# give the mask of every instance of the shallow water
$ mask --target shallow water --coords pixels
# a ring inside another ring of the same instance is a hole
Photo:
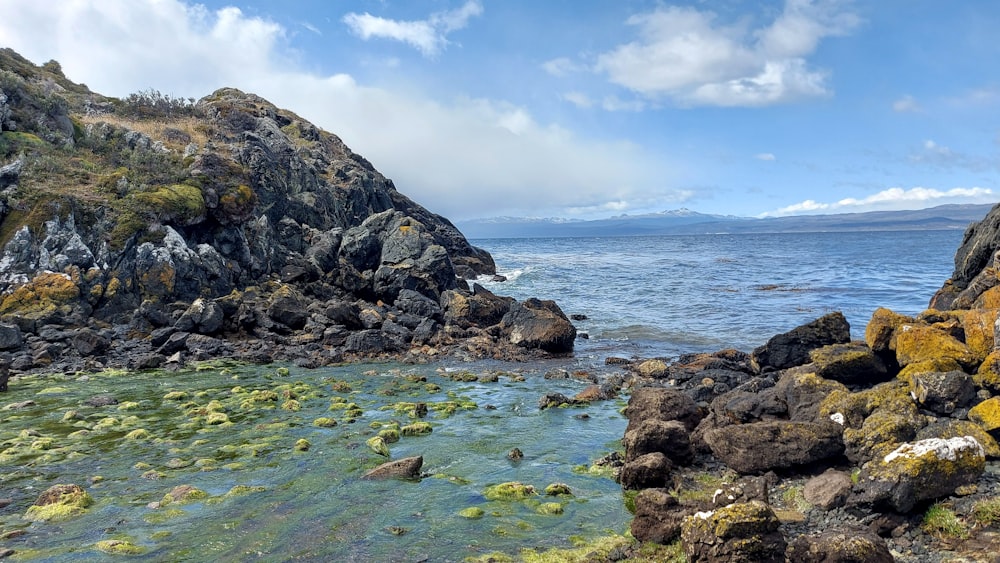
[[[587,471],[593,461],[617,447],[625,425],[619,400],[539,412],[536,400],[548,390],[573,395],[586,386],[578,380],[545,380],[540,369],[518,375],[500,371],[498,382],[457,382],[445,376],[467,370],[475,375],[491,372],[493,366],[419,367],[378,364],[307,370],[291,367],[288,376],[278,376],[275,367],[219,365],[178,373],[98,374],[87,377],[61,376],[16,380],[0,404],[0,495],[14,501],[0,512],[0,529],[28,532],[4,543],[17,552],[12,560],[101,561],[110,557],[94,547],[99,540],[125,539],[139,546],[147,560],[455,561],[496,550],[515,555],[522,546],[567,546],[570,536],[594,537],[626,531],[629,518],[619,486],[610,478]],[[367,447],[365,442],[392,421],[404,426],[416,419],[391,407],[398,402],[427,402],[432,434],[404,437],[389,445],[392,459],[423,454],[426,477],[418,481],[360,481],[363,472],[387,460]],[[42,491],[57,482],[84,485],[96,502],[85,514],[60,522],[27,522],[21,517]],[[542,494],[525,501],[486,501],[485,487],[509,480],[531,484]],[[207,499],[150,508],[177,485],[191,485],[209,494]],[[557,482],[569,484],[573,496],[545,497],[544,487]],[[114,395],[118,405],[87,407],[83,401],[100,394]],[[543,515],[536,511],[541,502],[558,502],[564,507],[562,515]],[[479,520],[461,517],[458,511],[477,506],[486,512]],[[337,426],[325,429],[312,424],[319,417],[335,418]],[[505,456],[515,446],[524,452],[524,460],[514,463]],[[225,412],[229,423],[210,424],[211,412]],[[352,423],[345,402],[358,405],[361,414]],[[261,490],[238,495],[228,493],[241,484]],[[14,410],[3,407],[29,400],[36,405]],[[310,441],[309,451],[295,451],[299,439]],[[139,428],[148,431],[149,437],[125,437]],[[272,390],[277,400],[251,401]],[[168,399],[171,391],[183,391],[187,395]]]

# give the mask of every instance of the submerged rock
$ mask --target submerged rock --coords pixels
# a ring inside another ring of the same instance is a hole
[[[94,503],[91,496],[80,486],[73,484],[58,484],[50,487],[40,495],[24,515],[24,520],[37,521],[56,521],[68,519],[81,514]]]
[[[420,477],[423,460],[423,456],[414,456],[384,463],[375,468],[368,471],[361,478],[365,480],[375,480],[394,479],[398,478],[405,479],[415,479]]]

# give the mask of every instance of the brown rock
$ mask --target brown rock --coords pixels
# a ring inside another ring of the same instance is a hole
[[[361,478],[364,480],[375,480],[394,479],[398,478],[405,479],[412,479],[419,478],[423,460],[422,456],[414,456],[384,463],[373,469],[365,473]]]
[[[829,510],[843,506],[851,491],[852,482],[850,477],[846,472],[829,469],[822,474],[807,481],[803,489],[803,496],[806,501],[824,510]]]

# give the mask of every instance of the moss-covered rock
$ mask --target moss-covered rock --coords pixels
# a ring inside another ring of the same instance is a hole
[[[458,515],[464,518],[471,519],[477,519],[481,518],[485,515],[485,511],[481,508],[477,507],[469,507],[459,511]]]
[[[79,486],[74,484],[59,484],[50,487],[40,495],[33,505],[26,512],[24,519],[32,521],[56,521],[68,519],[83,513],[94,502],[91,496]]]
[[[1000,397],[991,397],[975,406],[969,411],[968,416],[969,420],[976,423],[986,431],[995,436],[1000,432]]]
[[[533,486],[519,482],[507,482],[487,487],[484,492],[484,496],[489,500],[522,500],[538,494]]]
[[[160,502],[162,506],[175,503],[181,504],[191,502],[207,499],[209,496],[207,492],[190,485],[178,485],[166,494]]]
[[[684,519],[681,528],[681,541],[685,552],[691,561],[706,561],[783,562],[786,543],[780,531],[778,518],[767,504],[757,500],[746,503],[736,503],[712,512],[700,512]]]
[[[912,385],[912,377],[919,374],[935,372],[948,372],[962,369],[958,362],[951,358],[932,358],[930,359],[912,363],[901,369],[896,377],[900,380]]]
[[[918,502],[952,494],[957,488],[976,482],[985,469],[985,453],[983,447],[971,436],[944,439],[935,438],[905,443],[883,457],[877,458],[863,468],[858,480],[861,492],[858,496],[858,502],[879,506],[887,506],[901,513],[909,512]]]
[[[540,504],[536,509],[539,514],[550,515],[562,515],[564,512],[564,508],[562,504],[557,502],[549,502]]]
[[[366,441],[366,445],[374,452],[385,457],[390,457],[390,452],[386,441],[380,436],[375,436],[370,438]]]
[[[964,339],[965,343],[981,362],[994,350],[994,328],[1000,309],[973,309],[966,311],[962,319],[962,326],[964,330]]]
[[[951,358],[967,369],[974,369],[978,366],[980,359],[967,345],[956,338],[943,326],[929,326],[917,324],[903,324],[895,332],[895,342],[896,358],[899,365],[904,367],[912,363],[941,358]]]
[[[0,317],[16,317],[34,320],[46,320],[58,315],[68,314],[72,309],[72,305],[80,298],[80,288],[68,275],[60,273],[46,272],[37,275],[29,282],[16,287],[8,294],[4,295],[0,301]]]
[[[973,381],[978,387],[986,390],[993,394],[1000,394],[1000,350],[989,352],[979,367],[973,377]]]
[[[860,392],[834,391],[820,404],[819,415],[840,421],[844,425],[843,438],[847,457],[854,463],[859,464],[878,456],[885,455],[902,443],[913,439],[917,431],[928,423],[919,412],[906,384],[901,381],[890,381]]]
[[[433,429],[429,423],[423,422],[414,422],[400,428],[400,433],[404,436],[419,436],[432,433]]]
[[[878,308],[873,314],[871,319],[866,326],[865,335],[865,343],[875,352],[881,354],[895,351],[894,333],[900,326],[916,321],[911,317],[898,314],[886,308]]]
[[[966,436],[971,436],[982,445],[985,454],[988,459],[995,459],[1000,458],[1000,446],[994,438],[976,423],[966,420],[949,419],[941,419],[937,422],[930,424],[919,431],[916,436],[917,441],[932,438],[948,439]]]
[[[813,369],[816,375],[822,378],[850,384],[871,384],[884,380],[887,373],[887,369],[884,363],[866,344],[858,342],[828,345],[810,352],[810,359],[813,364]]]
[[[124,555],[128,556],[135,555],[140,555],[146,550],[129,540],[110,539],[98,541],[95,545],[95,548],[100,551],[112,555]]]

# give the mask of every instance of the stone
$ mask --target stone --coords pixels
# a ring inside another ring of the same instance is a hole
[[[860,465],[876,457],[883,456],[902,443],[912,440],[918,431],[927,424],[926,417],[920,414],[906,384],[901,381],[892,381],[858,392],[834,391],[820,404],[820,416],[844,424],[843,436],[846,457],[853,463]]]
[[[577,330],[554,301],[543,301],[532,298],[519,303],[513,303],[500,322],[501,330],[512,344],[530,349],[539,349],[553,353],[567,353],[573,350]]]
[[[74,347],[81,356],[87,356],[100,355],[106,352],[111,344],[109,339],[90,329],[86,328],[76,330],[71,339]]]
[[[223,328],[224,314],[222,306],[213,301],[200,298],[193,301],[174,325],[177,330],[192,332],[205,335],[211,335],[217,333]]]
[[[664,487],[671,483],[671,472],[674,466],[668,458],[662,452],[654,452],[641,455],[632,460],[625,463],[619,474],[619,481],[625,490],[638,490],[650,488]]]
[[[780,531],[778,518],[767,504],[760,501],[752,501],[747,503],[737,503],[709,512],[699,512],[687,517],[682,521],[681,536],[682,547],[689,560],[710,563],[736,562],[747,563],[783,563],[786,546],[786,541]]]
[[[836,344],[825,346],[810,352],[810,360],[814,365],[813,370],[818,377],[851,385],[860,385],[869,386],[886,379],[888,371],[883,361],[864,343],[852,342],[847,344]]]
[[[946,372],[930,372],[913,375],[910,380],[911,394],[921,406],[939,415],[948,415],[952,413],[958,408],[966,407],[976,395],[972,377],[960,370]]]
[[[774,388],[774,393],[778,400],[784,403],[789,420],[806,422],[814,421],[819,417],[820,405],[832,392],[847,392],[846,386],[842,383],[822,377],[811,369],[809,364],[798,368],[793,368],[782,373]]]
[[[979,367],[973,377],[973,381],[976,386],[986,390],[994,394],[1000,393],[1000,349],[989,353]]]
[[[369,471],[362,475],[361,479],[366,480],[407,479],[415,479],[420,477],[423,460],[423,456],[413,456],[384,463]]]
[[[974,422],[967,420],[945,419],[938,419],[938,421],[929,424],[917,432],[915,439],[920,440],[931,438],[947,439],[968,436],[974,438],[983,448],[987,459],[995,459],[1000,458],[1000,446],[995,439],[980,426]]]
[[[631,523],[631,532],[633,537],[640,542],[651,542],[659,544],[669,544],[680,536],[682,523],[685,518],[704,508],[704,506],[680,503],[664,488],[649,488],[639,492],[635,499],[635,516]]]
[[[904,367],[910,364],[927,360],[947,358],[953,359],[965,368],[975,369],[979,364],[979,360],[973,352],[967,346],[941,327],[915,324],[904,324],[895,331],[895,343],[896,359],[900,366]]]
[[[690,442],[690,433],[682,422],[675,420],[667,421],[652,419],[645,419],[631,430],[627,430],[622,441],[625,448],[625,454],[626,462],[634,460],[643,455],[655,452],[662,453],[674,464],[683,466],[689,464],[693,458],[693,453]]]
[[[850,494],[852,487],[852,483],[850,475],[844,472],[833,469],[828,469],[823,473],[808,480],[803,487],[803,497],[807,502],[824,510],[829,510],[843,506]]]
[[[702,418],[701,412],[695,402],[686,394],[678,390],[659,387],[640,387],[633,390],[624,413],[629,422],[625,432],[633,429],[645,420],[659,420],[664,421],[677,420],[683,423],[688,432],[694,430]]]
[[[800,326],[788,332],[774,336],[767,343],[753,350],[751,360],[752,364],[758,372],[784,369],[808,363],[810,351],[829,345],[846,343],[850,342],[850,327],[842,313],[833,312],[811,322]]]
[[[24,338],[18,326],[10,324],[0,324],[0,351],[16,350],[21,348],[24,344]]]
[[[982,220],[971,224],[964,234],[963,240],[954,257],[955,268],[948,282],[937,292],[932,300],[932,307],[942,310],[960,308],[961,303],[954,307],[952,302],[958,293],[969,288],[975,278],[993,263],[995,253],[1000,249],[1000,205],[993,208]],[[972,302],[975,297],[966,296],[965,301]],[[948,286],[954,286],[949,291]],[[946,300],[950,293],[951,298]]]
[[[704,439],[714,455],[729,467],[740,473],[760,474],[773,469],[787,468],[811,463],[840,455],[844,452],[844,444],[841,435],[841,427],[831,422],[820,423],[783,421],[766,421],[744,424],[739,424],[714,429],[705,433]]]
[[[543,410],[549,408],[558,407],[564,405],[570,405],[575,404],[573,399],[571,399],[561,393],[555,392],[550,392],[545,394],[539,399],[538,406],[539,410]]]
[[[856,505],[886,506],[898,512],[905,513],[913,509],[920,501],[938,498],[952,494],[960,487],[975,483],[985,470],[985,453],[983,448],[973,437],[965,436],[948,439],[935,438],[905,443],[883,457],[876,459],[864,466],[859,477],[858,492],[849,503]]]
[[[294,290],[286,285],[280,287],[271,297],[267,310],[267,314],[272,320],[284,324],[295,331],[304,327],[308,319],[305,300]]]
[[[986,309],[981,308],[968,310],[961,318],[961,323],[964,337],[963,341],[980,361],[986,358],[994,349],[996,345],[994,334],[996,324],[1000,310],[996,308]],[[993,288],[1000,290],[1000,286]]]
[[[891,563],[895,561],[885,540],[869,530],[857,529],[844,530],[834,529],[811,535],[804,534],[797,537],[789,544],[786,553],[788,563]]]
[[[914,318],[898,314],[888,309],[880,307],[874,312],[870,321],[866,326],[865,335],[865,342],[874,353],[884,356],[890,356],[894,359],[895,344],[893,337],[896,329],[903,325],[915,322]]]
[[[478,284],[473,284],[472,293],[455,290],[444,291],[440,300],[446,322],[465,328],[472,326],[485,328],[498,324],[510,310],[511,306],[515,301],[511,298],[498,296]]]
[[[41,522],[66,520],[79,515],[86,511],[94,502],[91,496],[79,485],[71,484],[58,484],[50,487],[44,491],[28,509],[24,516],[25,520]]]
[[[995,437],[1000,435],[1000,397],[991,397],[971,408],[968,414],[969,420],[977,424],[987,432]]]

